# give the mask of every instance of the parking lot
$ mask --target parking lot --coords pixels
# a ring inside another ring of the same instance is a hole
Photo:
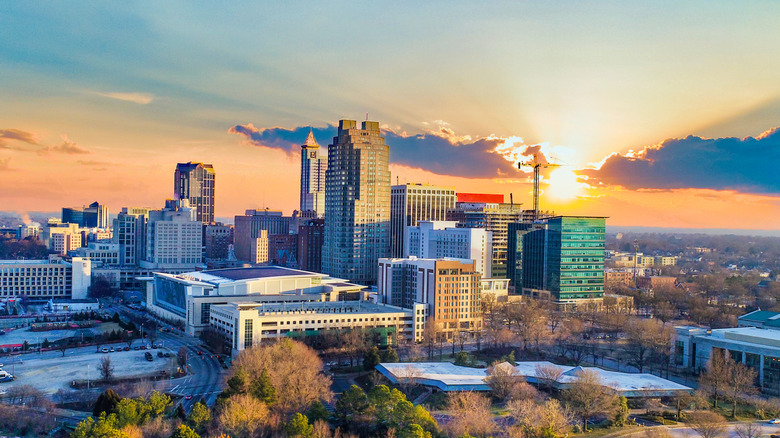
[[[15,380],[11,382],[0,383],[0,389],[7,389],[19,385],[30,385],[46,393],[54,393],[61,389],[69,388],[71,381],[88,379],[92,381],[100,380],[99,364],[102,357],[110,357],[114,370],[114,378],[155,374],[164,370],[170,374],[176,367],[176,354],[165,349],[146,350],[152,353],[153,361],[145,360],[145,351],[135,350],[106,353],[95,353],[95,346],[69,350],[63,358],[59,354],[36,357],[35,353],[17,356],[13,360],[7,357],[0,360],[4,362],[3,370],[15,375]],[[169,352],[171,357],[161,358],[157,356],[157,352]],[[116,347],[124,347],[124,344],[115,344]]]

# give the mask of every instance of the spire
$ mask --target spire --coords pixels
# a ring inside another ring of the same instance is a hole
[[[313,134],[313,130],[310,126],[310,132],[305,142],[304,141],[304,146],[319,146]]]

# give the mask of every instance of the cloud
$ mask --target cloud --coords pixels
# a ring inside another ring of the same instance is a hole
[[[85,166],[93,166],[97,167],[110,166],[114,165],[112,163],[100,161],[90,160],[77,160],[77,164],[78,163]]]
[[[8,145],[12,141],[20,141],[26,143],[35,145],[39,143],[40,140],[36,134],[31,132],[14,129],[0,129],[0,149],[17,149]]]
[[[129,92],[131,93],[123,92],[97,92],[98,95],[109,98],[144,105],[151,103],[156,97],[152,94],[147,93]]]
[[[721,190],[734,190],[747,193],[780,193],[780,181],[777,177],[776,163],[780,161],[780,129],[774,128],[755,137],[738,138],[734,137],[714,138],[710,139],[692,136],[680,139],[668,139],[657,145],[647,147],[640,151],[621,154],[613,154],[602,161],[597,169],[580,170],[580,174],[588,176],[590,185],[602,184],[633,189],[666,189],[697,188]]]
[[[539,153],[540,162],[546,160],[545,155],[552,149],[547,145],[528,145],[519,137],[505,137],[491,136],[474,139],[470,136],[458,136],[444,121],[438,121],[423,124],[431,130],[423,134],[409,135],[405,131],[397,132],[385,126],[382,133],[390,149],[390,163],[422,169],[438,174],[475,178],[503,177],[520,173],[516,166],[518,161],[532,161],[532,154]],[[231,127],[228,132],[242,136],[244,143],[255,146],[280,149],[289,154],[297,153],[308,134],[310,127],[298,127],[290,129],[278,127],[268,128],[258,128],[250,123]],[[314,134],[320,144],[326,147],[337,134],[337,126],[329,125],[323,128],[312,128]]]
[[[75,142],[69,139],[66,135],[62,135],[61,137],[63,141],[60,144],[49,146],[45,148],[38,151],[41,155],[49,152],[57,153],[70,154],[88,154],[92,152],[88,150],[79,145]]]

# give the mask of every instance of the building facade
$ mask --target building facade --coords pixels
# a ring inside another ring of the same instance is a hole
[[[409,256],[414,256],[418,258],[457,258],[474,260],[476,270],[482,274],[483,278],[492,278],[492,233],[482,228],[457,228],[457,223],[453,221],[420,221],[417,226],[408,227],[405,246]]]
[[[93,228],[108,229],[110,226],[109,208],[96,202],[92,202],[89,206],[82,207],[68,208],[62,208],[62,222],[76,224],[80,227],[85,228]]]
[[[324,219],[310,219],[303,222],[299,227],[297,236],[298,242],[298,259],[299,269],[314,272],[321,272],[322,268],[322,250],[324,239],[324,227],[325,223]]]
[[[322,268],[325,273],[361,284],[371,285],[377,282],[376,260],[390,255],[390,188],[389,149],[381,135],[378,122],[365,121],[359,129],[355,120],[340,120],[338,132],[328,150],[328,168],[326,174],[325,231],[322,258]]]
[[[16,298],[25,297],[31,300],[47,300],[53,298],[61,298],[86,299],[91,282],[91,260],[75,257],[69,262],[52,255],[48,260],[0,260],[0,298]]]
[[[325,181],[328,162],[327,154],[322,156],[319,143],[317,143],[311,130],[304,144],[301,147],[301,176],[300,199],[300,212],[312,211],[319,217],[324,216],[325,206]]]
[[[493,278],[507,278],[508,224],[521,221],[523,212],[519,204],[458,202],[454,209],[450,210],[448,214],[448,220],[457,222],[457,227],[464,228],[481,228],[491,232],[492,240],[492,263],[491,272]]]
[[[281,234],[277,235],[270,235],[268,239],[268,245],[269,257],[274,265],[297,269],[299,268],[297,257],[298,251],[298,236],[295,234]]]
[[[291,230],[297,231],[297,228],[292,228],[294,223],[294,218],[283,216],[281,211],[249,209],[243,216],[239,215],[235,216],[234,236],[234,247],[236,258],[241,261],[252,261],[251,254],[252,248],[257,246],[256,239],[261,237],[261,231],[267,231],[267,235],[289,234]]]
[[[202,222],[197,219],[196,209],[188,206],[188,200],[180,200],[178,207],[150,211],[146,227],[144,259],[140,262],[140,268],[167,270],[171,269],[190,270],[202,265]]]
[[[138,266],[144,257],[146,229],[146,224],[150,208],[125,207],[117,216],[113,223],[113,241],[119,245],[120,253],[120,265],[130,267]]]
[[[57,254],[61,255],[65,255],[70,251],[76,250],[82,246],[82,231],[76,223],[63,223],[56,219],[51,221],[43,229],[41,235],[42,240],[49,250],[53,251]]]
[[[534,223],[529,231],[522,235],[521,261],[522,271],[514,273],[515,291],[521,283],[523,294],[539,298],[548,298],[559,304],[575,304],[587,301],[602,301],[604,292],[604,271],[605,217],[557,216]]]
[[[208,224],[214,222],[215,195],[215,172],[212,164],[189,162],[187,163],[178,163],[174,175],[174,199],[179,200],[188,200],[190,206],[196,209],[196,220],[204,224]]]
[[[412,255],[409,251],[406,238],[408,228],[417,226],[420,221],[446,221],[448,210],[455,208],[456,198],[455,189],[450,187],[442,187],[423,184],[404,184],[391,186],[391,220],[390,224],[391,246],[391,256],[397,258],[405,257]]]
[[[205,257],[208,259],[223,260],[228,257],[228,248],[233,244],[234,230],[234,225],[218,223],[213,224],[209,224],[205,226]]]
[[[422,331],[427,320],[431,320],[436,326],[438,332],[450,339],[454,336],[473,331],[481,326],[481,293],[482,289],[481,274],[476,271],[473,260],[447,258],[439,259],[420,259],[411,257],[403,259],[385,258],[379,260],[379,278],[377,296],[377,301],[382,304],[411,309],[423,304],[421,318],[416,321]],[[491,282],[490,287],[495,287]]]

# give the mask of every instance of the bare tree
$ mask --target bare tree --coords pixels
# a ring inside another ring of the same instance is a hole
[[[111,380],[113,376],[114,372],[114,367],[111,361],[110,356],[105,356],[100,359],[98,367],[99,372],[102,380],[107,381]]]
[[[583,430],[587,431],[588,420],[594,416],[599,415],[609,415],[614,412],[617,407],[617,398],[613,390],[605,385],[595,371],[591,370],[583,370],[563,393],[563,397],[566,401],[571,409],[582,418],[584,427]]]
[[[572,420],[572,416],[568,409],[561,406],[559,400],[551,399],[543,403],[538,403],[533,400],[525,399],[527,400],[513,400],[506,404],[510,414],[517,424],[525,430],[532,433],[524,433],[525,436],[561,436],[569,431]]]
[[[535,398],[539,395],[536,390],[525,382],[524,377],[512,366],[508,363],[504,362],[502,363],[494,363],[487,371],[487,377],[483,380],[490,386],[493,397],[500,400],[505,400],[521,398]]]
[[[554,384],[558,382],[563,372],[562,368],[551,364],[549,365],[545,365],[537,364],[535,368],[535,375],[537,379],[537,384],[543,386],[548,389],[552,388]]]
[[[728,361],[725,355],[715,350],[712,354],[707,366],[707,370],[701,375],[699,382],[701,388],[713,397],[714,407],[717,408],[719,399],[721,396],[725,395],[726,391],[729,372],[729,366]]]
[[[749,395],[757,393],[758,389],[755,385],[757,375],[756,371],[748,367],[744,364],[735,362],[727,358],[727,396],[732,402],[732,418],[736,418],[736,412],[738,401]]]
[[[188,358],[188,351],[186,347],[185,346],[181,346],[178,351],[177,354],[177,362],[180,367],[182,367],[186,366]]]
[[[735,427],[735,433],[738,438],[760,438],[763,434],[763,429],[761,425],[756,423],[750,422],[746,422],[744,423],[738,423]]]
[[[436,325],[432,318],[428,318],[424,325],[423,334],[423,342],[426,348],[429,360],[432,360],[434,349],[435,351],[436,336],[437,332]]]
[[[708,411],[695,411],[688,416],[687,424],[703,438],[716,438],[722,436],[726,429],[727,423],[724,417],[714,412]]]
[[[451,436],[461,436],[467,434],[477,438],[482,438],[490,436],[496,429],[496,425],[493,419],[490,400],[486,397],[478,393],[469,391],[465,392],[452,392],[448,393],[447,404],[447,409],[451,416],[451,420],[446,426]]]
[[[625,330],[627,342],[626,354],[629,363],[637,368],[641,374],[645,367],[653,357],[669,349],[671,340],[671,333],[669,329],[653,320],[635,318],[628,323]]]
[[[395,373],[398,384],[401,388],[402,391],[408,395],[411,395],[412,389],[419,384],[418,379],[420,378],[421,374],[420,370],[416,367],[412,365],[407,365],[400,370]]]

